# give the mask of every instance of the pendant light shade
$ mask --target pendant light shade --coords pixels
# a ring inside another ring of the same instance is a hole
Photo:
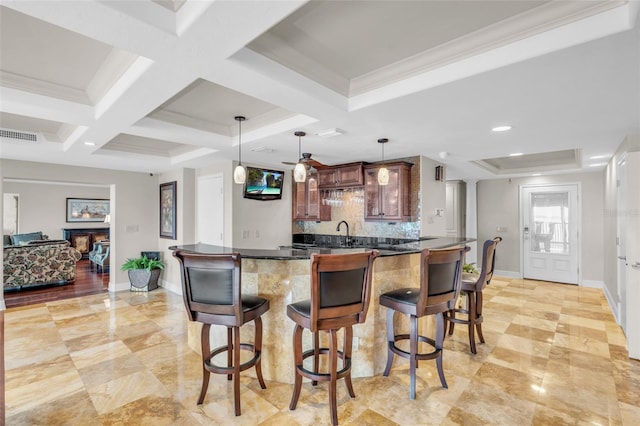
[[[387,168],[382,165],[382,167],[378,170],[377,181],[378,179],[378,184],[384,186],[384,185],[388,185],[389,181],[389,172]],[[380,138],[382,139],[378,139],[378,143],[380,143],[382,147],[382,163],[384,163],[384,146],[388,141],[388,139],[384,138]]]
[[[301,137],[306,135],[306,133],[302,131],[296,131],[294,134],[298,136],[299,142],[299,161],[296,165],[293,173],[294,177],[294,181],[300,183],[306,181],[306,177],[307,173],[306,165],[302,162],[301,145]]]
[[[234,182],[237,184],[244,184],[246,181],[246,170],[242,164],[241,159],[241,123],[247,119],[243,116],[235,116],[234,119],[238,121],[239,129],[238,138],[239,136],[238,148],[238,152],[239,150],[238,157],[239,161],[234,171]]]

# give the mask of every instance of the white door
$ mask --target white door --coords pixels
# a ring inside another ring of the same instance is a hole
[[[627,344],[630,358],[640,359],[640,310],[637,305],[640,298],[640,152],[632,152],[627,155],[626,171],[627,209],[624,213],[626,217],[626,255],[627,259],[626,276],[626,330]]]
[[[196,212],[196,241],[202,243],[223,246],[224,236],[224,200],[223,179],[222,175],[213,175],[211,176],[202,176],[197,179],[196,200],[197,211]]]
[[[578,189],[576,184],[570,185],[528,186],[521,187],[522,218],[523,278],[534,279],[574,284],[578,284]]]
[[[627,220],[625,212],[627,212],[627,187],[626,158],[623,158],[618,165],[617,172],[618,173],[617,180],[618,191],[617,200],[617,211],[621,213],[617,215],[617,230],[616,234],[617,240],[618,277],[617,288],[619,323],[626,332],[626,283],[627,267],[626,246]]]

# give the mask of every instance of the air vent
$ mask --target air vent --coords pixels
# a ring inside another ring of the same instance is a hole
[[[4,129],[0,129],[0,137],[5,138],[30,141],[37,142],[38,138],[36,133],[30,133],[11,130]]]

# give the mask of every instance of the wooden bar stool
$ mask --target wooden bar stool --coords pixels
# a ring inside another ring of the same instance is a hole
[[[470,345],[470,349],[473,354],[477,354],[474,331],[477,330],[478,337],[481,343],[485,343],[481,328],[483,320],[482,312],[483,300],[483,290],[490,282],[492,278],[495,266],[495,250],[497,245],[502,239],[500,236],[493,239],[484,241],[483,249],[482,268],[480,274],[474,274],[462,273],[461,292],[465,294],[466,298],[466,309],[458,308],[452,309],[445,315],[445,319],[449,324],[449,335],[453,334],[455,323],[468,325],[468,332]],[[456,313],[460,313],[466,315],[466,319],[456,318]]]
[[[351,379],[352,325],[365,322],[370,299],[372,268],[374,260],[378,255],[377,251],[370,252],[332,255],[311,254],[311,299],[287,305],[287,315],[296,323],[293,340],[295,369],[295,379],[294,390],[289,409],[295,410],[300,394],[303,377],[311,379],[314,386],[319,381],[329,382],[329,399],[332,425],[338,425],[336,382],[343,377],[350,396],[355,397]],[[305,328],[313,332],[314,348],[303,352],[302,345],[302,333]],[[329,348],[319,348],[319,331],[326,331],[329,335]],[[328,372],[319,372],[319,355],[328,355]],[[338,350],[337,333],[340,328],[345,328],[342,351]],[[303,360],[313,356],[313,372],[303,366]],[[338,358],[342,359],[342,368],[337,370]]]
[[[416,389],[416,369],[420,360],[435,359],[440,380],[443,388],[448,388],[444,375],[442,364],[442,355],[445,330],[443,314],[453,308],[460,291],[461,272],[464,255],[470,248],[466,247],[458,247],[445,250],[422,250],[421,255],[421,261],[420,288],[401,288],[380,295],[380,305],[389,308],[387,312],[387,320],[388,360],[383,376],[389,376],[395,354],[408,359],[410,363],[410,399],[415,399]],[[418,319],[427,315],[436,315],[436,340],[420,335],[418,329]],[[410,324],[410,334],[394,334],[394,315],[396,311],[409,316]],[[427,343],[434,347],[434,351],[427,353],[418,353],[418,341]],[[409,339],[409,352],[397,347],[396,342]]]
[[[182,287],[185,305],[190,320],[203,323],[201,337],[201,342],[203,365],[203,382],[197,404],[202,404],[208,388],[210,373],[225,374],[230,381],[233,377],[235,416],[241,415],[240,396],[240,372],[255,366],[257,378],[262,389],[266,388],[261,371],[262,315],[269,310],[269,301],[261,297],[241,294],[241,257],[239,253],[227,254],[197,254],[176,250],[173,254],[181,264]],[[227,327],[227,345],[210,350],[210,329],[211,325],[221,325]],[[255,322],[255,336],[253,344],[240,343],[240,326],[251,321]],[[227,351],[227,366],[216,365],[211,361],[215,356]],[[252,352],[254,357],[240,364],[240,349]]]

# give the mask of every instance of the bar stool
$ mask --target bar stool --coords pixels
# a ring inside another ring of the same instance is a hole
[[[386,325],[387,329],[388,351],[388,360],[383,376],[389,376],[395,354],[408,359],[410,363],[410,399],[415,399],[416,390],[416,370],[419,360],[436,359],[438,373],[443,388],[448,388],[444,375],[442,364],[442,355],[445,330],[443,314],[453,308],[460,291],[461,272],[464,255],[470,248],[466,247],[457,247],[445,250],[430,250],[426,249],[421,252],[420,264],[421,268],[420,279],[420,288],[401,288],[380,295],[380,305],[388,308]],[[418,319],[427,315],[436,315],[436,340],[418,334]],[[394,315],[396,311],[409,316],[410,324],[410,334],[394,334]],[[418,353],[418,341],[424,342],[434,347],[433,352],[423,353]],[[399,348],[395,342],[409,339],[409,352]]]
[[[261,370],[262,315],[269,310],[269,301],[261,297],[241,294],[241,257],[240,253],[226,254],[197,254],[177,250],[173,254],[181,264],[182,287],[185,306],[190,320],[202,323],[201,343],[203,364],[203,382],[197,404],[202,404],[208,388],[210,373],[225,374],[230,381],[233,377],[235,416],[241,415],[240,398],[240,372],[255,366],[257,378],[262,389],[266,389]],[[222,325],[227,327],[227,345],[210,350],[210,329],[211,325]],[[251,321],[255,322],[255,336],[253,344],[240,343],[240,326]],[[216,365],[211,361],[215,356],[227,351],[227,367]],[[240,349],[252,352],[254,357],[240,364]]]
[[[483,247],[482,268],[480,274],[473,274],[463,273],[461,283],[461,292],[466,295],[466,309],[458,308],[452,309],[445,315],[445,319],[449,324],[449,335],[453,334],[455,323],[468,325],[468,332],[470,345],[470,349],[473,354],[477,354],[474,330],[477,330],[478,337],[481,343],[485,343],[481,327],[483,320],[482,312],[483,300],[483,290],[490,282],[493,275],[495,264],[495,251],[497,244],[503,239],[500,237],[495,237],[494,239],[485,241]],[[467,315],[467,319],[456,318],[456,313]]]
[[[370,299],[372,269],[372,265],[378,254],[377,250],[371,252],[328,255],[312,253],[311,258],[311,299],[287,305],[287,315],[296,323],[293,338],[295,370],[295,379],[294,390],[289,408],[295,410],[300,394],[303,377],[311,379],[314,386],[320,381],[329,382],[329,399],[332,425],[338,425],[336,394],[336,380],[344,377],[349,396],[355,397],[351,379],[351,363],[353,330],[352,325],[365,322]],[[303,352],[302,335],[305,328],[310,330],[313,335],[314,348]],[[319,331],[326,331],[329,335],[329,348],[319,348]],[[319,355],[328,355],[328,372],[319,372]],[[337,333],[340,328],[345,328],[342,351],[338,350],[337,341]],[[313,372],[303,366],[304,359],[313,356]],[[337,358],[342,359],[342,369],[337,369]]]

